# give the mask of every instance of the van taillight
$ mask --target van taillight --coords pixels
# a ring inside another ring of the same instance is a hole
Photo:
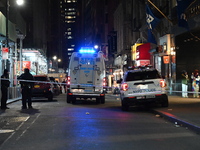
[[[161,88],[166,87],[166,82],[164,80],[160,80],[160,87],[163,87]]]
[[[121,83],[121,90],[126,91],[128,90],[128,84],[127,83],[123,83],[122,85]]]
[[[70,86],[70,76],[68,76],[67,79],[67,88],[71,87]]]

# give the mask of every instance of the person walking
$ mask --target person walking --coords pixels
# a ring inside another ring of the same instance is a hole
[[[66,82],[64,78],[62,82],[62,88],[63,86],[62,90],[63,88],[62,92],[63,91],[62,93],[66,93]]]
[[[199,92],[198,94],[199,90],[199,86],[200,78],[198,71],[199,70],[195,70],[194,74],[193,72],[191,76],[192,82],[192,89],[194,93],[193,94],[194,99],[195,98],[199,98]]]
[[[28,108],[32,108],[32,102],[31,98],[32,94],[32,89],[34,84],[33,79],[34,81],[34,78],[31,73],[30,73],[28,68],[25,68],[24,71],[24,73],[19,76],[21,77],[17,78],[21,80],[20,82],[21,86],[22,100],[22,109],[27,109],[27,100],[28,102]]]
[[[186,97],[187,99],[188,95],[188,91],[187,93],[188,89],[188,82],[189,80],[187,72],[184,70],[183,70],[181,75],[182,79],[181,78],[182,84],[182,97]]]
[[[1,77],[1,96],[2,94],[1,101],[1,109],[6,110],[4,109],[9,109],[7,106],[8,92],[8,88],[10,84],[9,77],[9,73],[7,69],[5,69],[3,75]]]

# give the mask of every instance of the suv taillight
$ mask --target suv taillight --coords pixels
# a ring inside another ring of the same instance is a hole
[[[126,91],[128,90],[128,84],[127,83],[123,83],[122,85],[121,83],[121,90]]]
[[[165,86],[166,88],[166,82],[164,80],[160,80],[160,87],[164,88]]]
[[[70,86],[70,76],[68,76],[67,79],[67,88],[71,87]]]

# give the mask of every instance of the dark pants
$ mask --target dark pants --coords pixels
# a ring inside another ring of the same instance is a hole
[[[8,97],[8,88],[3,86],[1,86],[1,91],[2,95],[1,100],[1,108],[6,108],[6,105]]]
[[[32,89],[28,87],[23,87],[22,90],[22,106],[23,108],[27,108],[27,105],[26,104],[28,100],[28,107],[31,107],[32,106],[32,102],[31,98],[32,94]]]

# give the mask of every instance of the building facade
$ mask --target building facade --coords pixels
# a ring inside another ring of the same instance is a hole
[[[106,61],[107,69],[107,74],[114,78],[116,80],[120,78],[125,70],[138,66],[150,64],[161,72],[161,74],[166,80],[170,88],[180,88],[180,77],[182,70],[187,70],[190,76],[195,69],[199,69],[200,63],[198,56],[199,52],[198,48],[199,46],[199,12],[200,0],[192,1],[182,1],[188,3],[186,8],[181,8],[183,14],[187,19],[188,28],[181,27],[179,23],[179,16],[180,6],[177,0],[141,0],[137,1],[131,0],[124,1],[120,0],[114,2],[110,0],[101,1],[95,0],[85,0],[82,12],[85,12],[83,19],[84,38],[89,44],[97,41],[95,37],[100,37],[100,45],[104,46],[103,50],[107,47],[106,55],[110,58]],[[151,33],[155,38],[156,43],[150,42],[148,33],[149,29],[147,24],[146,11],[146,3],[150,9],[153,15],[157,17],[159,21]],[[97,12],[102,14],[96,15]]]

